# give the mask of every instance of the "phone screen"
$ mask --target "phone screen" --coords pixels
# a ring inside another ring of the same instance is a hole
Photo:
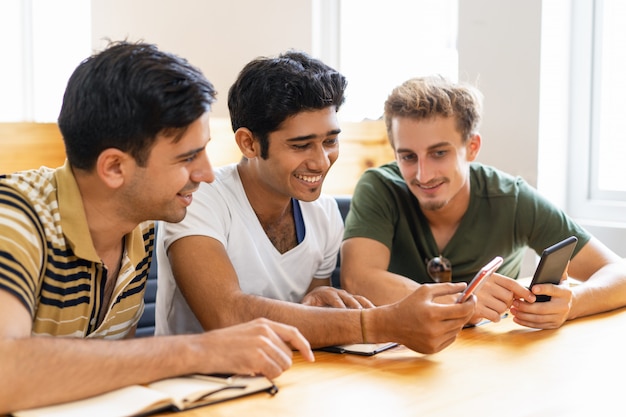
[[[544,250],[530,285],[529,289],[538,284],[548,283],[558,285],[565,270],[578,240],[575,236],[571,236],[549,247]],[[546,295],[537,295],[536,302],[543,302],[548,301],[552,298]]]
[[[485,279],[496,271],[500,266],[503,262],[503,257],[497,256],[488,263],[480,269],[466,288],[460,295],[457,300],[457,303],[462,303],[466,301],[477,288],[482,284]]]

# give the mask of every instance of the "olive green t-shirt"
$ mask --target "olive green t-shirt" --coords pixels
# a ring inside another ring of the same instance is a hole
[[[344,240],[354,237],[367,237],[383,243],[391,252],[389,271],[405,276],[419,283],[433,282],[426,270],[426,262],[439,254],[448,258],[452,265],[452,280],[469,282],[478,270],[495,256],[503,256],[504,262],[497,273],[514,278],[518,277],[526,248],[530,247],[539,254],[547,247],[573,234],[579,239],[574,255],[589,241],[591,235],[519,177],[515,177],[491,167],[473,163],[470,168],[470,204],[457,230],[440,254],[428,223],[415,197],[408,188],[400,173],[397,163],[393,162],[365,171],[355,189],[345,226]]]

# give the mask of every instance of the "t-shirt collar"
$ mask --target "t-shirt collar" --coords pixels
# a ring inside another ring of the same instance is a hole
[[[97,254],[92,241],[87,221],[80,191],[70,165],[66,159],[66,163],[55,172],[61,226],[66,239],[75,255],[81,258],[95,262],[101,262],[100,258]]]
[[[57,186],[58,201],[61,227],[68,243],[77,257],[94,262],[102,262],[96,251],[90,233],[87,221],[80,191],[68,160],[64,165],[56,170],[55,175]],[[134,265],[142,261],[145,254],[144,242],[140,226],[126,235],[126,244],[125,251]]]

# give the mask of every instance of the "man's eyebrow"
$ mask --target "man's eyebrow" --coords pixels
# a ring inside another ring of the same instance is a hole
[[[451,142],[444,141],[432,145],[427,148],[428,151],[431,151],[441,147],[452,146]],[[413,153],[414,151],[410,149],[406,148],[400,148],[396,149],[397,154],[398,153]]]
[[[292,142],[304,141],[314,139],[319,136],[318,135],[312,134],[311,135],[299,136],[287,139],[287,141]],[[337,135],[341,132],[341,129],[334,129],[327,132],[326,131],[325,137]]]
[[[194,149],[175,156],[175,159],[184,159],[194,155],[200,152],[206,148],[204,147],[199,147],[201,148]]]
[[[414,152],[410,149],[404,148],[400,148],[396,149],[396,152],[399,153],[410,153]]]
[[[452,146],[453,145],[449,142],[447,141],[443,141],[432,145],[427,148],[430,150],[431,150],[442,147],[448,146]]]

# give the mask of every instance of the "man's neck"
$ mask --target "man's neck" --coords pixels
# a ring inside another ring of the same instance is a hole
[[[238,170],[244,191],[249,202],[268,238],[280,253],[284,253],[297,246],[297,238],[291,198],[282,196],[273,196],[268,193],[261,182],[255,180],[257,178],[251,170],[249,165],[238,164]]]
[[[442,252],[456,232],[469,206],[470,199],[469,184],[467,190],[459,193],[443,207],[437,210],[422,210],[422,211],[428,222],[433,236],[440,252]]]
[[[272,194],[262,182],[258,180],[258,176],[252,170],[252,166],[245,164],[239,164],[237,167],[246,196],[251,206],[255,212],[261,223],[274,223],[279,221],[284,218],[287,214],[291,214],[291,198],[287,196]]]
[[[102,259],[109,258],[119,259],[119,252],[121,248],[121,243],[125,235],[133,230],[137,225],[127,219],[122,218],[114,192],[102,185],[95,176],[88,173],[75,173],[76,181],[80,192],[88,227],[95,250]],[[116,263],[111,261],[111,265]]]

